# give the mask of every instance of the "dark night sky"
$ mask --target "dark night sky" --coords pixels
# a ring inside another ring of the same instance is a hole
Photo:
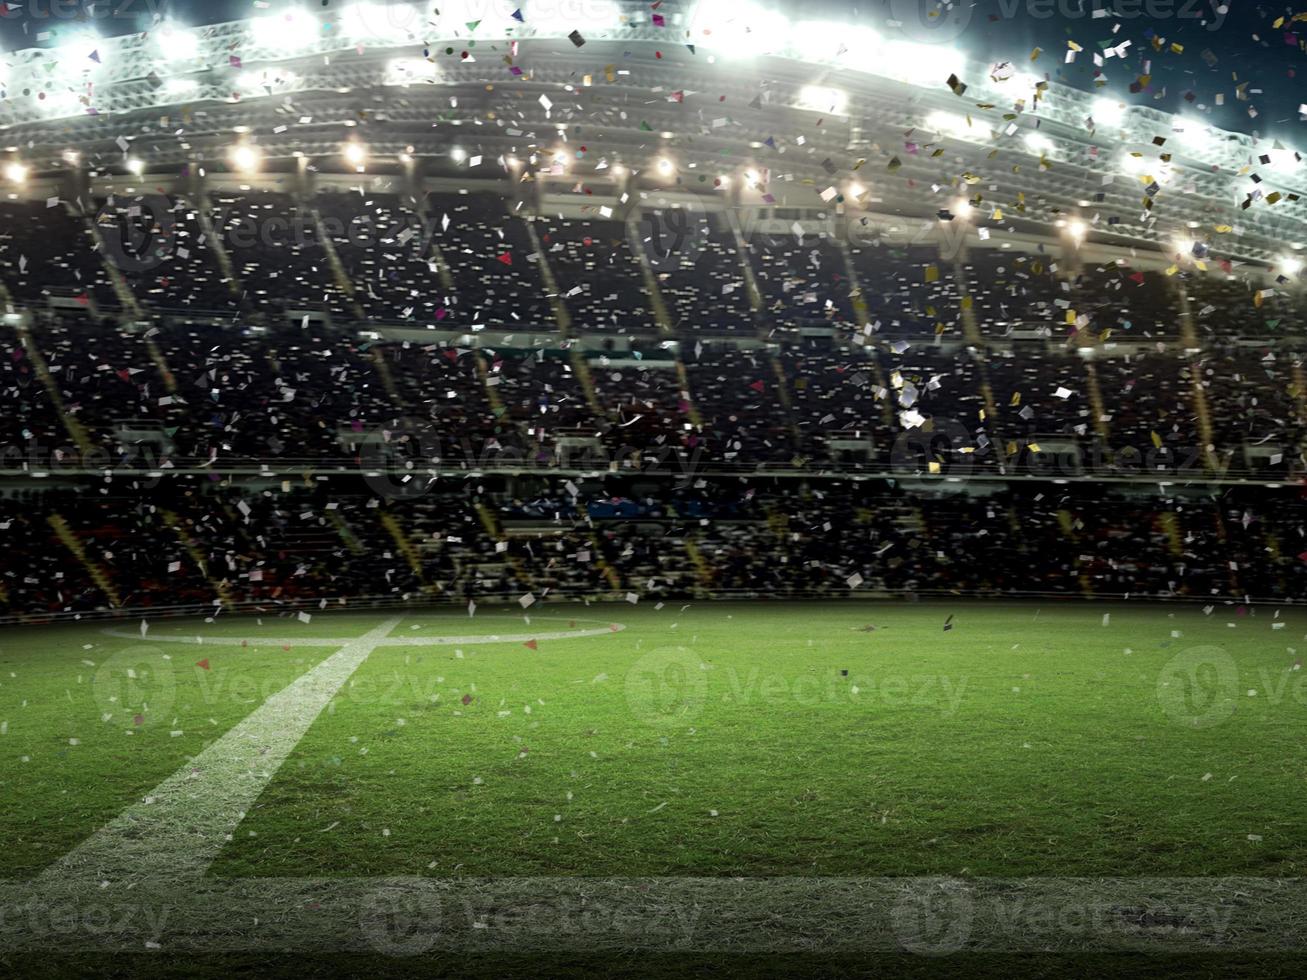
[[[1307,101],[1307,22],[1290,22],[1294,8],[1241,4],[1236,0],[985,0],[947,11],[941,16],[965,21],[965,27],[950,36],[974,58],[989,61],[1010,60],[1023,70],[1036,70],[1080,88],[1094,87],[1093,54],[1102,42],[1133,41],[1128,58],[1107,60],[1108,93],[1170,111],[1199,112],[1204,105],[1206,118],[1223,128],[1270,135],[1307,147],[1307,123],[1299,118],[1298,106]],[[218,22],[268,12],[250,0],[100,0],[99,15],[92,19],[102,34],[121,34],[146,29],[156,16],[166,15],[187,24]],[[39,31],[83,27],[68,14],[95,6],[94,0],[26,0],[24,7],[0,10],[0,37],[5,48],[32,46]],[[899,32],[892,22],[906,23],[937,0],[872,0],[855,3],[806,0],[801,4],[787,4],[807,17],[864,23],[890,38]],[[1143,71],[1146,58],[1151,58],[1152,82],[1146,90],[1131,94],[1128,87]],[[1069,39],[1085,48],[1072,65],[1063,64]],[[310,8],[344,4],[345,0],[305,0]],[[1045,51],[1032,69],[1028,56],[1035,45]],[[1162,52],[1154,51],[1150,39],[1153,34],[1166,39]],[[1236,99],[1237,84],[1248,83],[1248,101]],[[1094,5],[1120,16],[1094,18]],[[1213,12],[1221,1],[1232,7],[1224,16]],[[272,0],[271,10],[284,9],[288,0]],[[1183,44],[1183,53],[1171,53],[1171,43]],[[1271,25],[1282,15],[1287,22],[1277,30]],[[1217,94],[1224,94],[1225,106],[1215,106]],[[1307,13],[1307,0],[1300,0],[1302,12]],[[669,10],[677,0],[665,0]]]

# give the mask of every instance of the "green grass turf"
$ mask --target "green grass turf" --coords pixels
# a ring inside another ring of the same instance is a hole
[[[621,621],[627,630],[596,638],[468,646],[377,649],[295,749],[212,869],[222,875],[1141,875],[1301,875],[1307,747],[1301,737],[1307,671],[1292,669],[1307,630],[1307,613],[1286,610],[1274,630],[1274,611],[1127,606],[1080,605],[957,604],[725,604],[547,607],[529,626],[503,609],[471,621],[460,611],[406,618],[395,634],[566,628],[566,618]],[[1173,659],[1214,646],[1229,656],[1238,676],[1201,668],[1191,689]],[[1215,690],[1215,724],[1194,728],[1176,717],[1203,708]],[[102,770],[67,767],[80,786],[104,779]],[[666,683],[651,687],[653,667]]]
[[[974,980],[1028,978],[1105,977],[1153,980],[1168,978],[1211,980],[1301,978],[1307,963],[1302,955],[1235,955],[1222,953],[1177,955],[1101,954],[956,954],[943,959],[891,953],[838,956],[816,953],[758,955],[695,953],[583,954],[492,955],[462,952],[430,955],[406,960],[363,954],[207,954],[182,961],[169,953],[19,956],[0,959],[0,964],[26,978],[106,977],[127,980],[186,977],[225,980],[234,975],[294,978],[370,977],[393,978],[484,978],[488,980],[537,980],[540,976],[637,977],[680,980],[690,977],[750,977],[789,980],[832,977],[903,978],[966,977]]]
[[[249,648],[195,646],[154,642],[163,635],[227,632],[228,625],[158,623],[144,639],[139,636],[139,624],[81,625],[4,630],[0,635],[0,800],[0,878],[26,878],[55,861],[186,762],[332,650],[260,645],[256,635],[293,634],[315,628],[294,621],[268,620],[262,630],[255,620],[244,620],[238,630],[251,638]],[[366,630],[374,619],[332,624],[347,636]],[[106,628],[138,634],[131,639],[105,636]],[[207,656],[209,671],[196,665]]]

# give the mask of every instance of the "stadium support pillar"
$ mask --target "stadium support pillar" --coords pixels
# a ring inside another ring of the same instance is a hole
[[[697,428],[702,428],[703,422],[702,416],[694,402],[688,372],[684,363],[681,358],[678,349],[678,354],[676,362],[676,370],[679,388],[686,403],[686,412],[689,422]]]
[[[138,301],[117,264],[109,259],[110,251],[106,248],[102,233],[92,213],[84,213],[83,218],[101,261],[104,270],[111,284],[122,309],[121,322],[138,322],[145,318]]]
[[[604,558],[600,540],[597,533],[592,530],[590,536],[595,566],[604,577],[613,591],[621,592],[624,588],[619,572]]]
[[[850,299],[858,329],[858,335],[855,342],[862,343],[869,334],[868,329],[871,325],[870,309],[862,292],[845,235],[840,237],[836,241],[850,290]]]
[[[1110,439],[1110,431],[1100,385],[1096,370],[1096,365],[1091,361],[1085,361],[1085,365],[1087,388],[1091,410],[1094,418],[1094,430],[1106,445]]]
[[[737,214],[734,209],[728,209],[725,213],[737,250],[751,308],[756,314],[764,313],[764,305],[761,293],[748,256],[748,245],[744,238]],[[759,323],[759,335],[764,337],[765,327]]]
[[[70,438],[84,457],[93,456],[93,448],[89,435],[78,419],[68,412],[59,389],[51,374],[43,356],[33,337],[32,337],[25,318],[19,322],[16,328],[20,340],[35,373],[40,380],[57,412]]]
[[[524,223],[534,251],[539,258],[539,266],[555,317],[560,335],[565,339],[570,336],[571,328],[570,315],[562,298],[557,281],[550,266],[540,238],[532,222],[528,220]]]
[[[93,582],[107,598],[114,609],[121,605],[117,591],[106,571],[89,557],[84,546],[63,517],[57,513],[53,513],[47,519],[59,540],[79,561],[86,569]]]
[[[160,515],[164,523],[176,536],[184,549],[200,571],[223,605],[230,609],[232,605],[230,590],[224,581],[215,580],[210,574],[205,556],[195,540],[186,529],[180,517],[172,510],[162,509]]]
[[[502,418],[505,413],[505,407],[496,385],[490,383],[491,377],[489,367],[484,357],[480,352],[475,352],[474,357],[474,362],[478,375],[486,394],[487,399],[496,418]]]
[[[964,335],[968,343],[978,347],[984,347],[984,339],[980,330],[974,307],[974,301],[970,292],[970,284],[961,258],[957,258],[953,263],[953,276],[961,297],[961,316]]]
[[[358,300],[355,285],[347,272],[331,237],[327,232],[320,212],[316,206],[308,206],[309,213],[312,215],[317,236],[337,286],[348,298],[351,311],[357,321],[362,322],[367,319]]]
[[[583,350],[572,344],[569,352],[574,375],[580,383],[586,398],[587,404],[591,411],[597,418],[606,419],[609,415],[598,397],[589,363]]]
[[[438,587],[429,586],[425,582],[421,557],[412,541],[403,529],[395,515],[388,512],[382,512],[379,516],[379,521],[395,543],[398,550],[405,559],[423,591],[427,592],[438,591]]]
[[[233,297],[242,297],[242,288],[234,269],[232,261],[221,235],[216,233],[210,210],[211,204],[204,183],[197,182],[192,199],[196,209],[198,221],[205,237],[205,241],[214,257]]]
[[[640,237],[638,216],[634,212],[626,219],[625,228],[629,246],[637,259],[647,293],[648,292],[653,313],[662,334],[669,337],[674,335],[674,330],[670,315],[663,298],[647,254]]]
[[[369,351],[369,355],[385,390],[395,408],[401,412],[406,411],[403,397],[395,381],[384,353],[385,348],[381,346],[374,346]]]
[[[685,551],[695,569],[701,589],[700,595],[710,594],[714,587],[715,581],[714,570],[703,554],[698,542],[692,537],[687,535],[684,541]]]

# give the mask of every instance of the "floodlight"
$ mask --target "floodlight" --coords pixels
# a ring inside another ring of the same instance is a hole
[[[16,184],[21,184],[26,181],[29,171],[28,167],[17,161],[11,161],[4,167],[4,173],[7,180]]]
[[[155,38],[162,57],[168,61],[178,61],[195,57],[199,50],[199,37],[197,32],[172,25],[165,25],[155,32]]]
[[[1118,125],[1124,121],[1128,108],[1121,102],[1107,98],[1096,98],[1092,104],[1092,117],[1097,123],[1109,125]]]
[[[801,108],[837,115],[845,114],[849,102],[847,93],[839,89],[816,85],[807,85],[800,89],[798,103]]]
[[[255,18],[250,21],[251,33],[256,45],[281,52],[292,53],[309,47],[322,36],[322,25],[304,9],[294,8],[283,13]]]

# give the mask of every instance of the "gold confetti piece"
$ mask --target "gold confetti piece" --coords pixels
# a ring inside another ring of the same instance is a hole
[[[1159,435],[1154,431],[1150,431],[1150,437],[1155,447],[1160,449],[1163,445],[1163,441]]]
[[[940,276],[938,267],[933,264],[926,267],[924,271],[924,281],[927,283],[938,281]]]

